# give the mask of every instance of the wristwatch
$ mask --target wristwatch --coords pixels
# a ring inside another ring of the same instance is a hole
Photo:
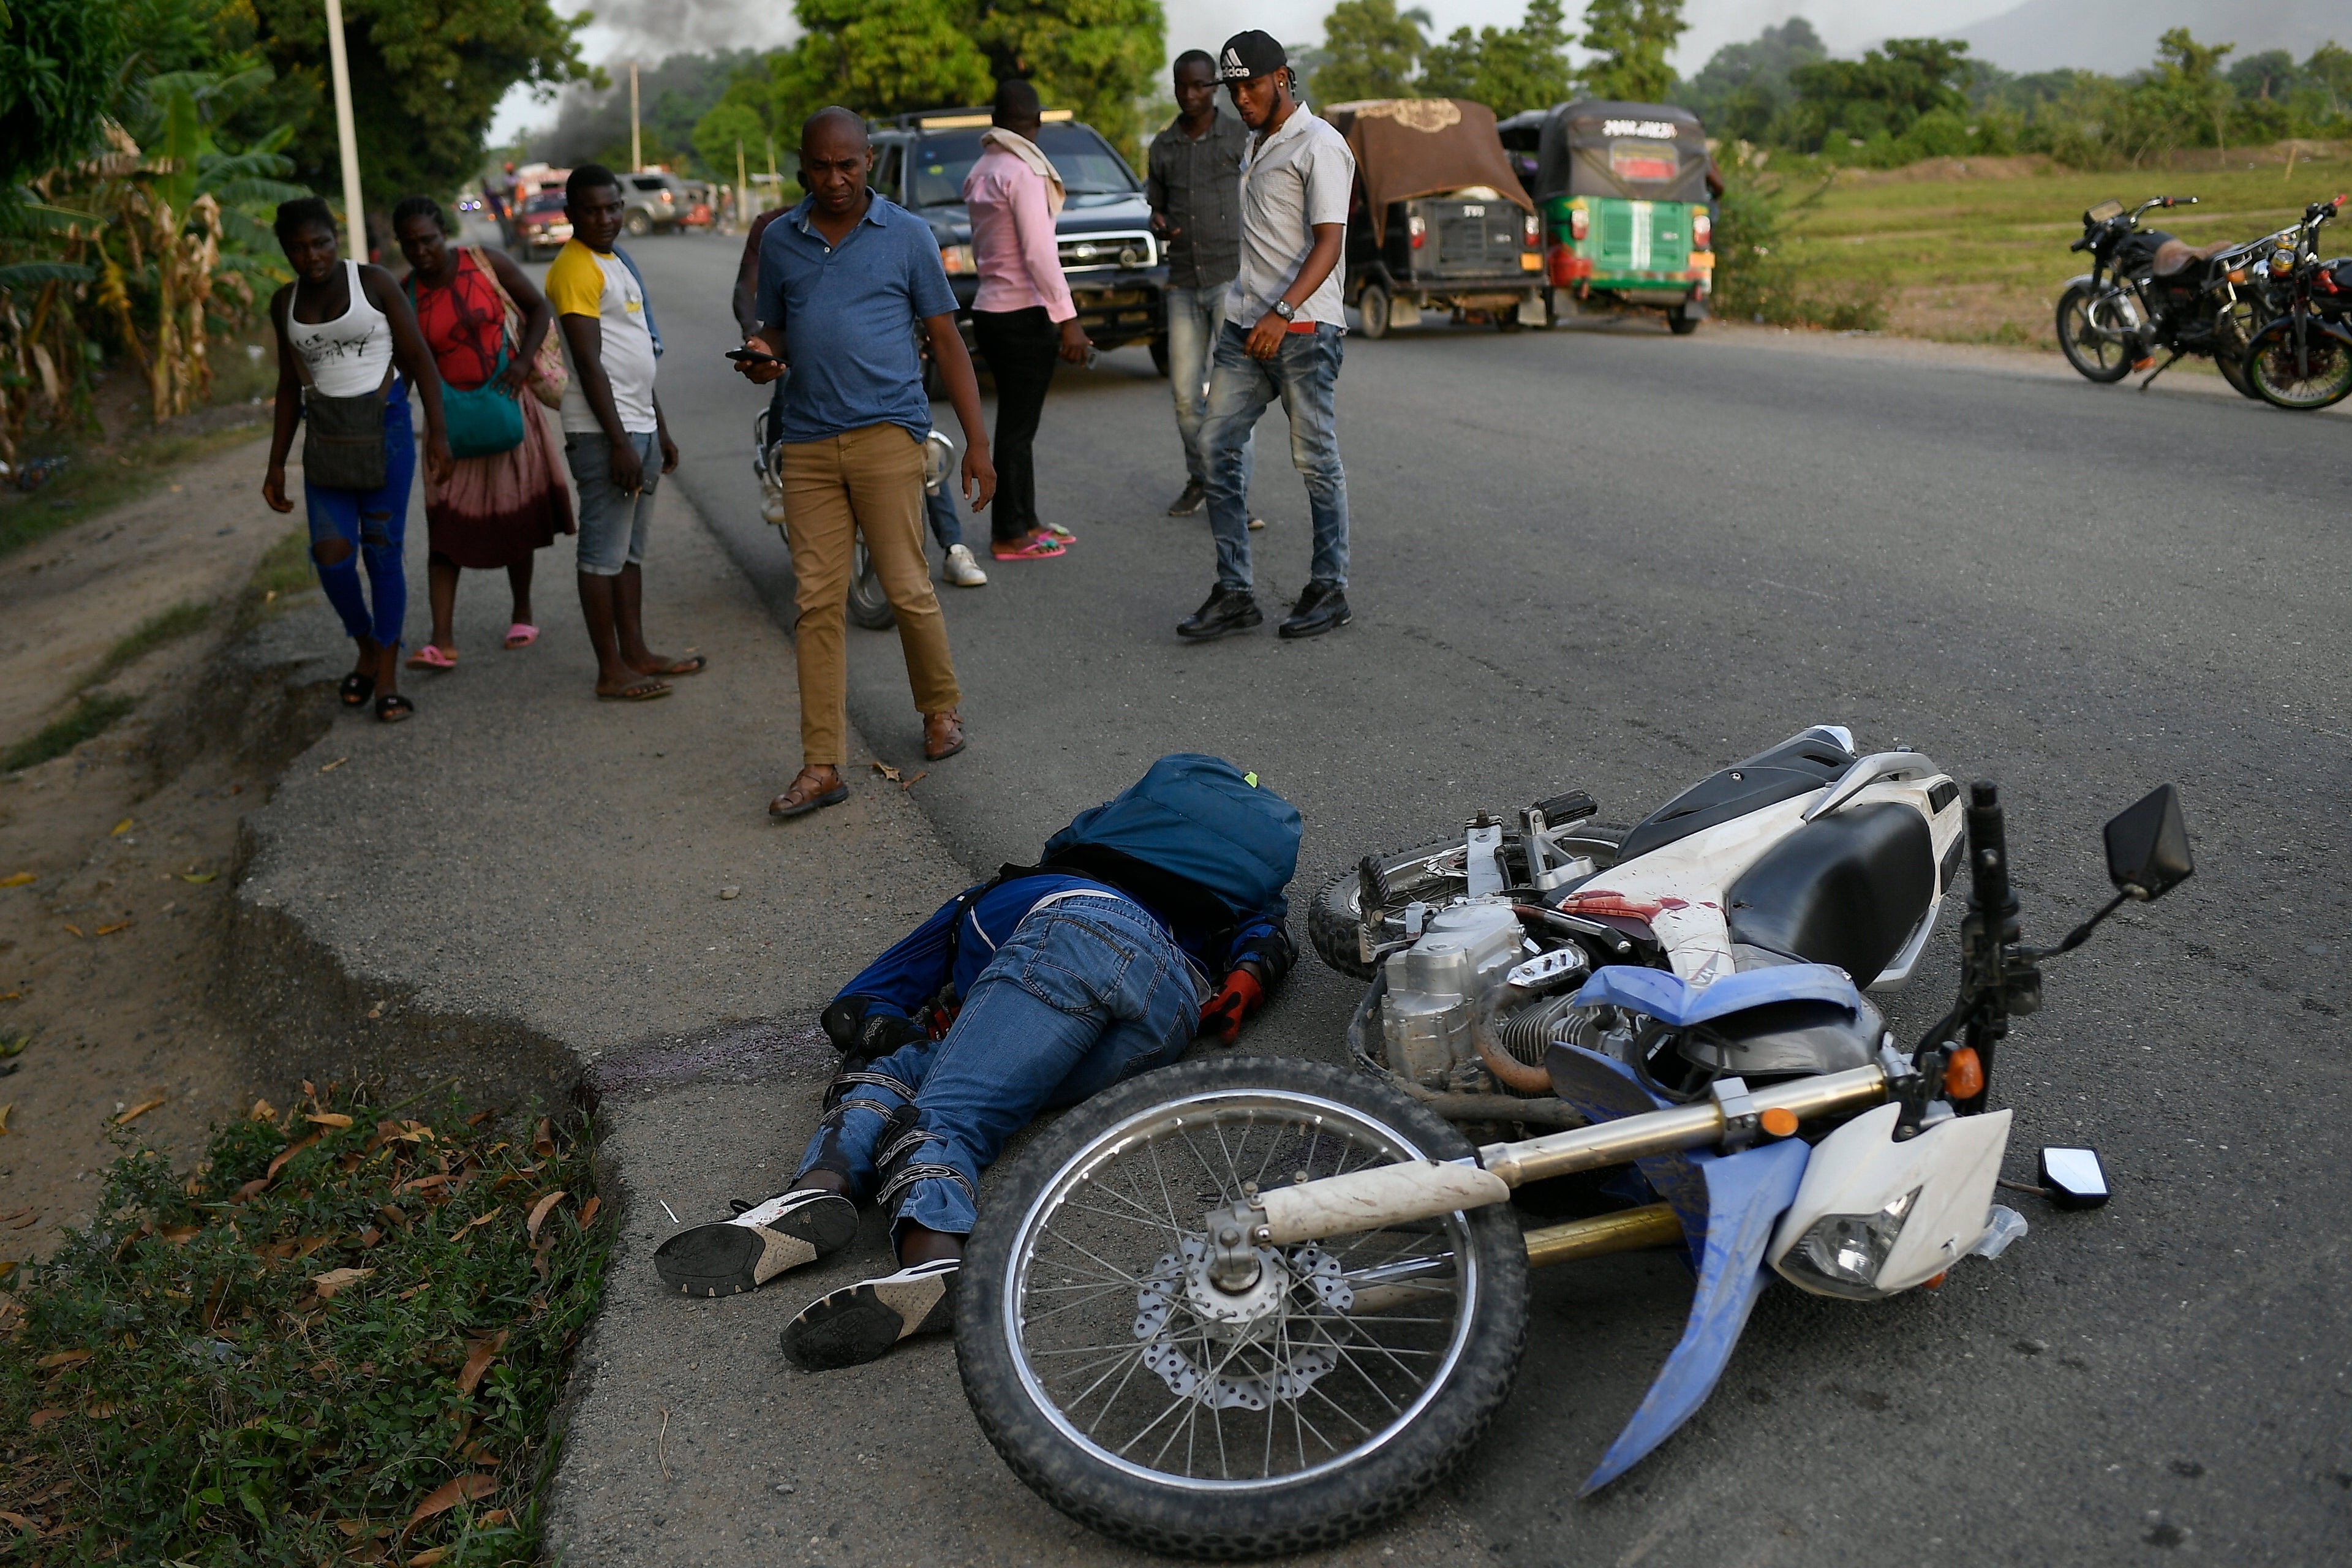
[[[1271,307],[1272,311],[1287,322],[1295,321],[1297,315],[1297,308],[1285,300],[1277,299]]]

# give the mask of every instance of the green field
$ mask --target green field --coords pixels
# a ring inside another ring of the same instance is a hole
[[[2352,157],[2339,152],[2297,159],[2290,172],[2280,154],[2264,148],[2253,168],[2040,173],[2015,177],[1846,175],[1794,216],[1782,251],[1810,280],[1831,285],[1877,285],[1886,289],[1887,331],[1948,341],[2055,344],[2052,312],[2064,279],[2087,269],[2087,258],[2066,248],[2080,234],[2083,210],[2110,197],[2131,206],[2160,194],[2200,197],[2198,206],[2149,215],[2142,221],[2196,244],[2263,235],[2295,220],[2305,204],[2352,189]],[[1816,183],[1790,171],[1781,187],[1793,206]],[[2352,252],[2350,216],[2325,252]],[[2014,170],[2019,160],[1979,160],[1976,170]],[[1941,163],[1916,174],[1946,173]]]

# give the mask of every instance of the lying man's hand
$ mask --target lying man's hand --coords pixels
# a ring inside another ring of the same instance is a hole
[[[1236,1044],[1244,1020],[1263,1007],[1265,990],[1260,979],[1250,966],[1244,965],[1227,973],[1222,989],[1202,1007],[1200,1033],[1214,1033],[1223,1044]]]

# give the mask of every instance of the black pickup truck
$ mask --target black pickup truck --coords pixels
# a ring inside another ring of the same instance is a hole
[[[1048,110],[1036,142],[1062,175],[1067,200],[1055,224],[1062,264],[1083,329],[1104,351],[1134,343],[1146,343],[1164,374],[1166,266],[1139,181],[1114,147],[1091,128],[1073,121],[1068,110]],[[968,317],[979,283],[971,249],[970,218],[961,193],[964,180],[982,154],[980,137],[991,122],[987,109],[961,109],[911,113],[869,128],[876,156],[870,184],[927,221],[934,233],[959,306],[968,348],[972,344]]]

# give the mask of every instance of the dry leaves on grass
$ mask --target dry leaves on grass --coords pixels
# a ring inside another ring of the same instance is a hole
[[[558,1189],[539,1199],[530,1212],[526,1227],[528,1237],[533,1244],[537,1243],[541,1225],[553,1207],[568,1194],[563,1189]]]
[[[131,1121],[165,1103],[165,1096],[156,1095],[122,1112],[113,1119],[112,1124],[119,1127],[127,1125]]]
[[[455,1479],[432,1491],[418,1505],[401,1532],[403,1540],[424,1521],[468,1501],[476,1500],[496,1490],[496,1478],[487,1474],[470,1473]]]
[[[461,1394],[470,1395],[478,1385],[492,1362],[507,1342],[510,1331],[501,1330],[494,1336],[487,1339],[478,1338],[470,1341],[467,1358],[457,1377],[457,1386]]]
[[[353,1120],[350,1115],[337,1112],[306,1112],[305,1120],[310,1122],[323,1127],[340,1130],[351,1127]]]
[[[331,1300],[346,1288],[374,1274],[374,1268],[357,1268],[344,1267],[329,1270],[312,1279],[310,1283],[321,1300]]]
[[[11,888],[28,885],[37,879],[36,873],[29,871],[21,871],[0,879],[0,888]]]

